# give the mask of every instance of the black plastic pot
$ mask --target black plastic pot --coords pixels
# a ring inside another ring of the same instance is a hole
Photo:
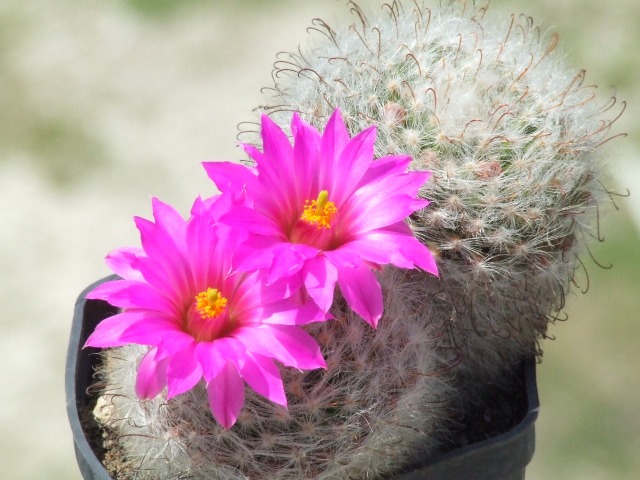
[[[116,309],[107,303],[99,300],[88,300],[84,297],[98,285],[118,277],[110,276],[100,280],[89,286],[80,294],[75,304],[74,314],[66,360],[65,383],[67,412],[74,439],[74,448],[80,472],[85,480],[108,480],[112,478],[97,457],[88,440],[81,417],[89,412],[92,398],[89,393],[89,389],[93,382],[94,365],[97,359],[98,348],[81,348],[100,321],[116,313]]]
[[[524,480],[526,468],[533,456],[535,448],[535,431],[534,426],[539,412],[539,403],[536,378],[535,363],[533,359],[521,365],[522,385],[525,390],[523,400],[527,402],[524,407],[525,415],[514,427],[502,434],[489,439],[458,448],[449,452],[424,459],[416,469],[397,477],[398,480]]]
[[[539,405],[534,362],[530,361],[522,366],[521,373],[525,392],[521,397],[526,400],[524,418],[512,429],[498,436],[438,455],[427,458],[417,463],[418,467],[396,477],[397,480],[524,480],[525,470],[533,455],[535,446],[534,424],[538,414]],[[66,362],[66,391],[67,411],[74,439],[74,446],[79,468],[84,480],[110,480],[111,478],[91,447],[80,417],[90,411],[92,400],[89,389],[93,381],[94,367],[98,359],[97,349],[81,347],[99,322],[117,312],[114,307],[102,301],[84,299],[87,293],[101,283],[117,277],[111,276],[102,279],[86,288],[80,295],[76,302]]]

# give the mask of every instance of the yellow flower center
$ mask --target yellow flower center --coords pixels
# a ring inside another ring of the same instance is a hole
[[[208,288],[207,290],[200,293],[195,297],[196,303],[196,310],[203,319],[213,319],[219,316],[225,310],[227,303],[227,299],[221,295],[217,289],[213,288]]]
[[[305,203],[303,212],[300,219],[310,224],[314,225],[319,229],[323,228],[327,229],[331,228],[331,222],[338,210],[333,202],[328,200],[329,195],[327,190],[322,190],[319,194],[317,200],[307,200]]]

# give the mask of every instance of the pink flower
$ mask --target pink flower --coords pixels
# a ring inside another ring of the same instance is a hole
[[[374,160],[373,151],[376,131],[373,126],[351,139],[337,109],[330,119],[323,134],[294,115],[291,126],[294,141],[292,146],[283,131],[264,114],[262,118],[263,153],[248,144],[243,147],[256,163],[255,169],[228,162],[208,162],[204,164],[207,173],[221,191],[230,191],[246,195],[248,204],[235,208],[220,221],[250,233],[236,267],[242,270],[268,268],[267,282],[288,278],[290,282],[303,284],[308,294],[325,313],[332,304],[336,282],[351,308],[375,328],[382,313],[383,306],[381,289],[374,271],[387,264],[409,269],[419,267],[437,276],[436,263],[430,251],[414,237],[405,220],[411,213],[428,205],[428,201],[417,198],[418,190],[430,176],[430,172],[406,172],[411,159],[407,156],[389,156]]]
[[[243,235],[217,223],[221,214],[227,211],[231,200],[227,195],[215,199],[195,201],[189,220],[185,221],[172,207],[153,199],[154,222],[140,218],[134,219],[141,235],[142,248],[120,248],[107,256],[107,265],[123,279],[104,283],[86,297],[104,300],[123,309],[120,313],[101,322],[86,342],[86,346],[111,347],[134,343],[152,347],[139,364],[135,389],[140,398],[153,398],[167,386],[167,399],[190,390],[204,377],[213,416],[227,429],[234,424],[244,403],[244,382],[271,401],[286,406],[287,402],[279,370],[274,360],[301,369],[323,368],[326,364],[314,339],[297,325],[325,318],[313,303],[287,297],[289,291],[283,282],[266,285],[261,272],[239,272],[234,270],[230,260]]]

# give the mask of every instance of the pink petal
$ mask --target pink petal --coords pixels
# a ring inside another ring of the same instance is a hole
[[[153,345],[158,346],[162,345],[164,350],[170,353],[174,353],[182,350],[195,341],[193,337],[181,330],[180,326],[172,319],[165,317],[154,316],[153,312],[149,312],[146,319],[143,321],[135,323],[125,330],[121,335],[121,339],[129,343],[134,343],[144,345]]]
[[[113,251],[108,254],[105,260],[108,267],[117,275],[127,280],[143,281],[144,279],[137,266],[139,258],[144,256],[144,251],[138,247],[124,247]]]
[[[264,270],[247,273],[236,273],[227,277],[230,287],[226,290],[231,290],[232,283],[234,283],[233,308],[234,316],[237,322],[244,325],[262,323],[264,316],[277,312],[277,308],[271,306],[278,304],[285,299],[295,293],[294,288],[299,289],[302,284],[298,279],[299,275],[267,285]]]
[[[210,342],[201,342],[196,345],[196,355],[201,366],[205,381],[208,382],[219,374],[227,362],[231,362],[239,368],[243,366],[245,351],[243,346],[237,339],[230,337],[226,337]]]
[[[88,338],[84,346],[102,348],[122,346],[131,343],[121,339],[123,332],[138,322],[144,322],[148,315],[146,312],[126,311],[102,320],[96,327],[94,331]]]
[[[247,354],[245,358],[245,364],[242,370],[242,375],[251,388],[261,395],[280,405],[287,406],[287,399],[285,393],[283,384],[279,370],[272,359],[256,354]]]
[[[399,263],[392,260],[399,257],[399,253],[391,250],[396,245],[392,243],[388,243],[382,244],[373,242],[370,236],[363,234],[353,241],[342,245],[335,252],[357,256],[361,259],[379,265],[393,264],[402,268],[413,268],[413,263],[408,263],[403,257]],[[356,265],[360,262],[355,262],[351,265]]]
[[[321,161],[334,165],[340,157],[345,145],[349,142],[350,138],[349,134],[345,126],[340,110],[336,109],[328,121],[322,136],[320,149],[321,153]]]
[[[350,308],[358,314],[375,329],[383,311],[383,301],[381,288],[375,275],[370,268],[364,265],[351,268],[343,268],[339,270],[339,276],[338,283],[345,299]]]
[[[256,175],[254,170],[240,164],[231,162],[203,162],[206,173],[220,191],[223,192],[229,189],[240,191],[245,189],[252,190],[256,181]]]
[[[355,240],[341,246],[338,251],[355,255],[360,255],[362,259],[380,265],[391,264],[401,268],[412,269],[418,267],[437,276],[437,267],[432,254],[427,247],[411,235],[403,234],[381,230],[377,230],[361,235]]]
[[[374,197],[382,192],[395,196],[407,195],[416,198],[420,189],[427,181],[431,175],[431,172],[415,171],[405,173],[386,175],[373,179],[359,189],[362,194],[366,194]]]
[[[258,149],[251,145],[247,144],[240,143],[240,147],[242,147],[245,152],[257,163],[261,163],[262,162],[264,157],[262,151],[261,153]]]
[[[169,357],[165,357],[161,359],[156,358],[158,352],[156,348],[152,348],[143,358],[138,367],[136,381],[135,390],[138,397],[142,399],[148,399],[153,398],[158,395],[167,384],[166,370],[169,361]]]
[[[202,368],[197,360],[195,353],[195,346],[193,343],[192,346],[171,356],[166,372],[168,389],[167,396],[168,400],[187,391],[194,387],[202,378]]]
[[[263,270],[251,273],[248,273],[242,284],[243,295],[253,300],[252,304],[256,306],[265,306],[270,304],[290,297],[298,292],[304,283],[301,275],[293,275],[278,281],[267,284]],[[256,288],[259,288],[259,295],[256,295]]]
[[[331,196],[334,202],[338,205],[342,204],[356,188],[373,160],[373,148],[376,137],[376,131],[375,127],[371,127],[361,132],[344,147],[341,153],[338,163],[334,166],[333,181],[330,191]]]
[[[189,254],[187,260],[189,264],[194,286],[201,286],[208,285],[210,281],[210,268],[213,258],[218,257],[216,250],[217,244],[217,234],[220,230],[220,226],[212,225],[210,220],[205,215],[195,215],[190,220],[187,229],[186,241]],[[219,273],[224,272],[224,266],[220,265]]]
[[[152,196],[152,211],[155,222],[162,230],[167,232],[175,239],[180,240],[183,238],[181,234],[184,230],[185,225],[185,221],[179,212],[175,208],[168,204],[163,202]]]
[[[306,290],[302,289],[292,297],[257,308],[253,312],[256,316],[257,322],[266,324],[293,325],[304,325],[313,322],[328,320],[331,316],[321,310],[311,298],[306,294]]]
[[[279,237],[283,237],[282,229],[278,223],[252,208],[244,206],[234,208],[220,219],[220,222],[231,227],[243,229],[255,234]]]
[[[258,327],[236,329],[233,336],[246,345],[250,351],[278,360],[286,365],[302,369],[325,368],[326,365],[318,345],[310,335],[298,327],[282,325],[262,325]]]
[[[158,262],[146,256],[139,257],[136,265],[140,272],[143,278],[143,282],[150,286],[161,295],[166,291],[172,297],[175,289],[172,279]]]
[[[340,247],[335,250],[328,251],[324,251],[323,254],[336,268],[340,269],[346,267],[354,267],[362,263],[362,255],[354,249],[349,249],[348,247],[351,242],[349,242]]]
[[[319,191],[317,180],[318,165],[322,160],[319,158],[320,154],[320,143],[321,139],[320,135],[316,129],[302,121],[297,114],[294,114],[292,122],[292,130],[294,134],[294,150],[293,148],[295,170],[292,170],[295,174],[287,186],[288,196],[288,201],[291,205],[291,211],[297,212],[302,207],[312,191]]]
[[[243,272],[252,272],[260,269],[269,267],[273,261],[273,256],[272,249],[283,241],[273,237],[268,237],[260,235],[249,235],[235,250],[232,260],[233,270]]]
[[[360,181],[359,186],[363,186],[382,177],[391,175],[405,173],[412,160],[412,157],[405,155],[400,155],[396,156],[387,156],[376,159],[371,163],[367,171]]]
[[[207,390],[211,411],[218,422],[226,429],[230,428],[236,421],[243,406],[245,397],[244,392],[244,382],[235,365],[231,362],[226,362],[224,366],[220,371],[218,375],[211,379],[207,385]]]
[[[216,224],[220,223],[220,218],[232,209],[241,206],[248,206],[246,191],[237,192],[231,191],[229,193],[225,192],[202,200],[202,208],[192,208],[191,213],[192,216],[206,216],[212,224]],[[194,207],[198,206],[200,202],[196,201]]]
[[[111,294],[118,292],[123,289],[127,288],[127,286],[133,283],[142,283],[125,280],[120,279],[106,282],[99,285],[95,288],[90,291],[86,296],[87,299],[94,299],[107,301]]]
[[[170,282],[174,286],[173,291],[183,292],[189,288],[189,274],[186,270],[186,265],[183,252],[186,250],[185,240],[186,230],[186,222],[183,221],[182,228],[177,233],[176,231],[170,232],[165,230],[160,226],[140,217],[135,217],[134,220],[139,231],[142,245],[147,255],[152,261],[156,270],[164,273]]]
[[[368,184],[354,192],[340,212],[342,222],[348,225],[351,232],[355,233],[379,228],[396,223],[403,220],[415,211],[427,206],[430,202],[417,198],[417,192],[427,175],[413,174],[394,175],[382,178]]]
[[[293,149],[286,135],[268,116],[263,114],[261,118],[261,131],[263,142],[263,156],[257,164],[257,169],[261,184],[269,190],[273,188],[279,188],[282,184],[282,178],[283,172],[294,172],[293,155]]]
[[[158,311],[158,312],[173,313],[175,309],[174,305],[167,299],[147,284],[141,282],[125,280],[116,280],[103,283],[90,292],[86,297],[90,299],[99,299],[104,300],[113,305],[123,308],[139,308]]]
[[[326,257],[319,255],[314,258],[307,260],[304,266],[304,284],[309,295],[323,312],[328,312],[333,302],[334,292],[334,288],[338,278],[338,270]]]
[[[315,257],[318,253],[317,249],[304,244],[282,243],[272,247],[273,258],[272,263],[267,276],[267,283],[269,284],[281,279],[290,277],[294,275],[302,269],[308,259]]]
[[[228,195],[224,194],[218,198],[219,201],[209,207],[199,202],[194,203],[194,209],[188,225],[186,238],[188,251],[187,261],[195,289],[200,290],[211,285],[220,285],[225,275],[231,270],[233,254],[237,246],[248,234],[242,231],[234,231],[225,225],[215,223],[213,210],[217,208],[219,202],[224,200]]]
[[[354,195],[350,200],[348,206],[341,213],[341,221],[349,225],[350,233],[357,234],[385,227],[396,223],[405,219],[414,212],[427,205],[428,201],[413,198],[407,195],[399,196],[389,196],[386,201],[379,202],[363,197],[357,197]]]

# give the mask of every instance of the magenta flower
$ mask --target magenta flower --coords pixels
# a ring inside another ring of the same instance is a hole
[[[120,248],[107,256],[107,265],[123,279],[103,283],[86,297],[104,300],[123,309],[120,313],[101,322],[86,342],[86,346],[111,347],[132,344],[152,346],[139,365],[135,388],[139,398],[153,398],[167,386],[167,399],[190,390],[204,377],[213,416],[227,429],[234,424],[243,405],[245,382],[257,392],[274,402],[286,406],[287,402],[279,370],[274,360],[299,369],[323,368],[326,364],[314,339],[297,325],[325,318],[313,303],[290,297],[287,285],[280,281],[266,286],[262,272],[239,272],[234,270],[230,259],[244,236],[216,222],[233,200],[224,195],[215,199],[195,201],[189,220],[185,221],[172,207],[153,199],[154,222],[140,218],[134,219],[141,235],[142,248]]]
[[[415,238],[405,220],[411,213],[428,205],[428,201],[417,198],[418,190],[430,176],[430,172],[406,172],[411,156],[389,156],[374,160],[373,151],[376,131],[373,126],[351,139],[339,113],[336,109],[322,134],[294,114],[291,126],[294,141],[292,146],[283,131],[265,115],[261,116],[264,153],[249,145],[243,147],[256,163],[255,169],[228,162],[208,162],[204,164],[207,173],[221,191],[245,192],[247,204],[234,209],[220,221],[250,234],[241,251],[241,256],[236,264],[239,269],[268,268],[267,282],[288,278],[292,284],[303,284],[308,294],[325,313],[332,303],[336,283],[352,309],[375,328],[383,310],[382,292],[374,271],[388,264],[409,269],[419,267],[437,276],[436,263],[430,251]]]

